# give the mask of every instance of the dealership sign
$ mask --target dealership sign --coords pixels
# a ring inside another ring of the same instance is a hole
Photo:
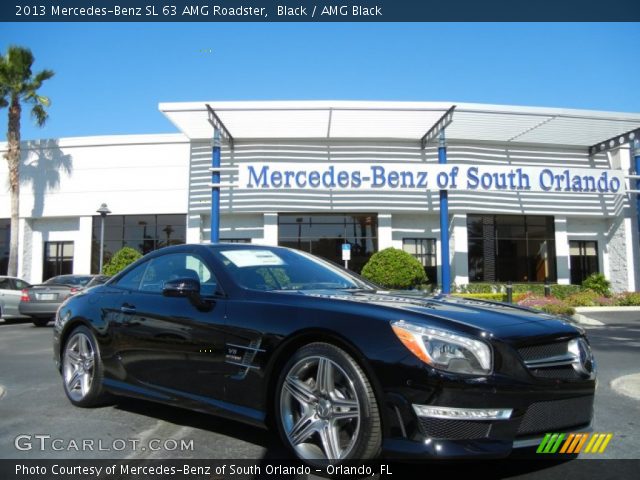
[[[400,163],[378,163],[372,164],[345,162],[331,165],[324,163],[261,162],[240,164],[238,187],[248,189],[365,190],[405,191],[410,190],[440,190],[542,192],[558,192],[612,194],[623,194],[625,190],[624,173],[620,170],[561,167],[500,166],[449,164]]]

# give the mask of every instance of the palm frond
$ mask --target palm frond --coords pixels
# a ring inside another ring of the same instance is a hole
[[[37,104],[32,107],[31,113],[32,117],[34,117],[39,127],[43,126],[48,118],[48,114],[44,107],[39,104]]]

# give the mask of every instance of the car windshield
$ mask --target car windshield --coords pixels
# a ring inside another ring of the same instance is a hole
[[[93,278],[93,279],[86,284],[87,289],[88,288],[106,283],[110,278],[109,276],[103,275],[98,275],[94,277]]]
[[[44,284],[79,286],[83,286],[87,284],[91,280],[92,276],[64,275],[60,276],[53,277],[45,281]]]
[[[338,267],[306,253],[283,249],[253,248],[251,249],[232,249],[215,251],[215,255],[223,262],[237,283],[246,288],[258,290],[306,290],[329,289],[365,289],[370,290],[374,287],[356,276]]]

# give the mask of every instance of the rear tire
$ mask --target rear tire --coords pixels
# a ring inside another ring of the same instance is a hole
[[[64,390],[71,403],[80,407],[92,407],[102,405],[110,399],[110,395],[106,392],[103,386],[103,379],[104,375],[103,366],[96,339],[90,329],[85,326],[78,326],[71,333],[65,342],[62,357],[62,373]]]
[[[49,323],[51,319],[49,318],[34,318],[33,317],[32,322],[36,327],[46,327],[48,323]]]
[[[314,465],[338,464],[351,460],[368,460],[376,457],[381,449],[382,437],[381,421],[377,401],[370,382],[365,372],[349,354],[337,346],[326,343],[312,343],[299,349],[282,369],[276,389],[274,407],[277,426],[284,443],[302,460]]]

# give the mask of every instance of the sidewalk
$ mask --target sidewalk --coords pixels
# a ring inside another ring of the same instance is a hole
[[[597,306],[593,307],[575,307],[576,314],[571,317],[577,323],[582,325],[597,326],[606,325],[603,322],[594,318],[589,314],[597,313],[636,312],[640,312],[640,307],[636,306],[618,306],[604,307]]]

